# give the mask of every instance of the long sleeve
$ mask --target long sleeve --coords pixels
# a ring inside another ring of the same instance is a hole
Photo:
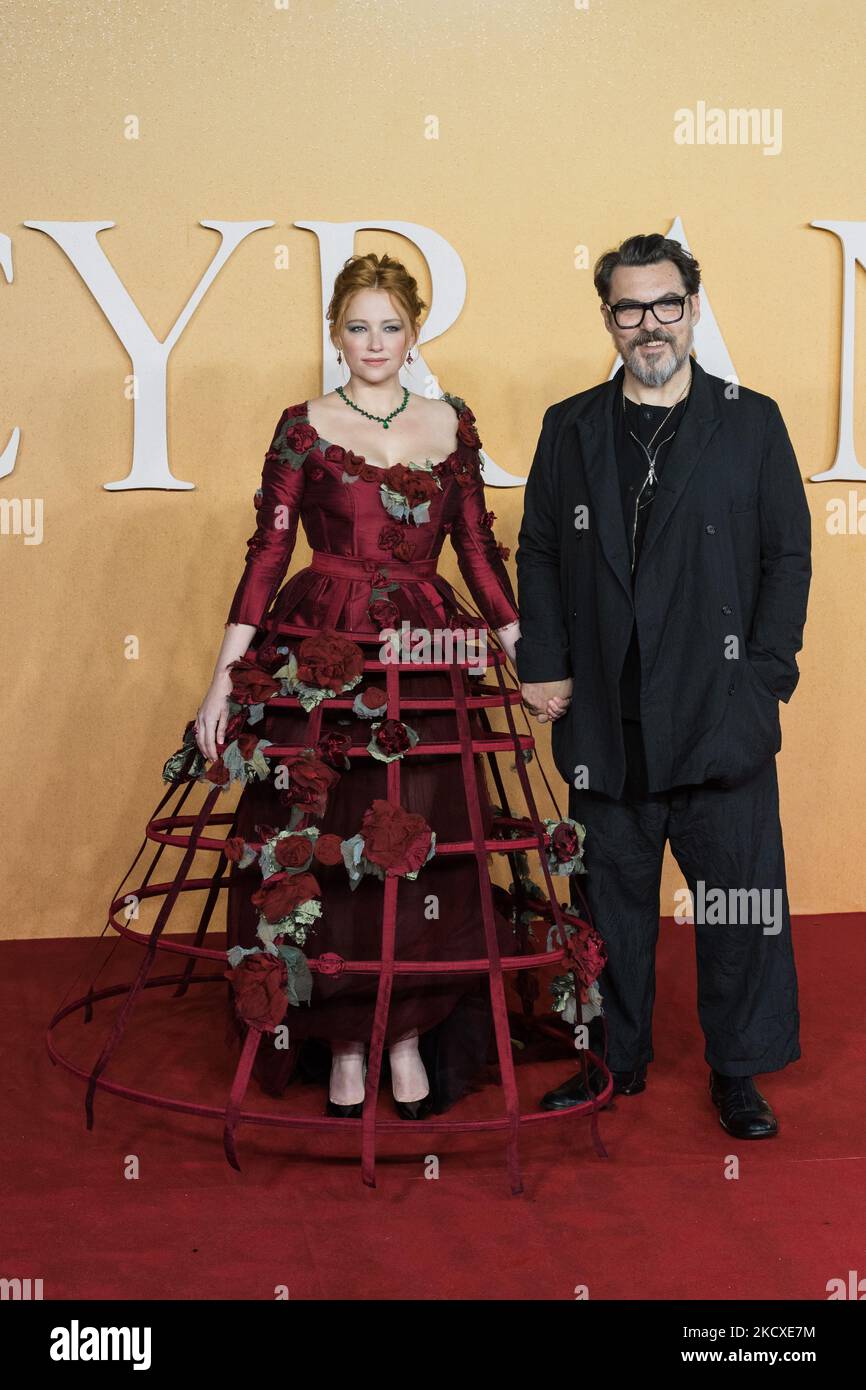
[[[811,577],[811,518],[800,469],[779,408],[775,401],[769,399],[759,491],[762,578],[754,618],[747,645],[749,660],[770,691],[787,703],[800,679],[795,655],[801,649]]]
[[[259,626],[285,576],[294,547],[305,480],[305,469],[298,465],[298,456],[288,448],[285,431],[294,423],[287,409],[278,421],[270,447],[265,456],[260,489],[256,493],[256,530],[248,540],[245,568],[234,595],[226,623],[243,623]]]
[[[451,540],[457,556],[458,566],[472,598],[485,620],[494,631],[517,620],[519,615],[512,584],[492,530],[491,513],[487,510],[484,486],[476,454],[474,465],[458,484],[458,511],[451,530]]]
[[[552,469],[555,407],[549,407],[543,418],[542,428],[525,491],[523,520],[519,531],[516,557],[519,601],[521,608],[521,637],[516,645],[516,667],[521,682],[538,683],[561,680],[572,675],[568,630],[562,612],[560,565],[559,527],[552,481]]]

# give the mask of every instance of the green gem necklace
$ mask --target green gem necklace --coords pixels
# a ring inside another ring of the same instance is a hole
[[[354,410],[370,419],[382,424],[384,429],[388,429],[391,420],[406,408],[410,395],[409,390],[403,386],[404,398],[400,406],[385,417],[378,416],[362,409],[345,394],[344,387],[336,387],[336,393]]]

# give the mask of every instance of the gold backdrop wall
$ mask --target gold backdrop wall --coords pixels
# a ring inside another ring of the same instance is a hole
[[[805,476],[831,467],[837,437],[842,301],[841,244],[813,219],[864,220],[864,8],[843,3],[645,4],[532,0],[353,3],[349,0],[27,3],[4,5],[2,242],[5,256],[1,447],[20,426],[19,454],[0,496],[44,499],[42,543],[0,534],[3,573],[4,889],[7,935],[93,934],[163,788],[161,769],[206,690],[244,554],[264,452],[283,406],[321,392],[321,288],[317,237],[292,222],[403,218],[435,229],[459,252],[469,278],[465,308],[453,328],[423,349],[441,387],[464,397],[476,413],[484,448],[509,473],[527,474],[545,406],[607,377],[614,360],[588,269],[575,266],[575,247],[588,247],[589,261],[633,232],[666,231],[680,217],[740,382],[778,399]],[[799,913],[864,909],[864,536],[827,533],[826,502],[865,485],[806,482],[814,526],[814,577],[798,691],[782,711],[781,796],[792,909]],[[273,218],[274,225],[249,235],[218,276],[175,347],[168,369],[168,441],[173,474],[196,482],[195,491],[107,491],[102,485],[129,472],[133,428],[129,356],[61,247],[26,221],[114,221],[98,240],[156,337],[164,338],[218,248],[218,235],[199,221]],[[782,110],[783,149],[676,144],[673,112],[699,104]],[[430,278],[418,250],[403,237],[368,229],[354,246],[402,255],[430,301]],[[498,538],[514,552],[523,492],[489,488]],[[551,764],[548,731],[535,724],[538,752],[565,811],[567,790]],[[681,874],[666,862],[661,909],[670,914]],[[862,387],[855,405],[855,441],[866,461]],[[448,546],[445,575],[464,589]],[[301,531],[292,568],[310,555]],[[860,271],[855,304],[866,321]]]

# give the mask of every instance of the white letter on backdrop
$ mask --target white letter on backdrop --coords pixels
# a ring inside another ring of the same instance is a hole
[[[809,225],[833,232],[841,240],[843,252],[843,305],[838,438],[836,456],[830,469],[810,476],[810,481],[848,480],[866,481],[866,470],[857,460],[854,436],[855,299],[857,262],[866,269],[866,223],[843,221],[813,221]]]
[[[176,479],[169,469],[166,432],[166,372],[169,355],[203,296],[236,247],[255,230],[274,225],[273,221],[249,221],[237,222],[202,220],[199,225],[217,230],[221,238],[216,253],[165,339],[160,342],[149,328],[97,240],[97,232],[117,225],[111,221],[89,222],[26,221],[23,225],[43,231],[56,241],[78,271],[129,354],[138,389],[134,396],[133,460],[130,473],[123,480],[102,484],[108,490],[151,488],[190,490],[196,484]]]

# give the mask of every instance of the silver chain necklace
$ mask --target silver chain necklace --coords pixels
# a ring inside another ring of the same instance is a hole
[[[674,431],[659,442],[654,452],[650,452],[656,437],[663,428],[673,411],[691,389],[691,371],[689,380],[683,391],[670,408],[650,439],[649,444],[645,446],[638,436],[629,427],[629,433],[645,453],[648,463],[648,471],[635,500],[635,508],[632,538],[632,547],[631,572],[634,572],[636,560],[636,534],[640,499],[648,485],[655,487],[658,481],[655,469],[655,460],[662,445],[673,437]],[[626,414],[624,382],[622,392],[622,406],[624,419]]]

